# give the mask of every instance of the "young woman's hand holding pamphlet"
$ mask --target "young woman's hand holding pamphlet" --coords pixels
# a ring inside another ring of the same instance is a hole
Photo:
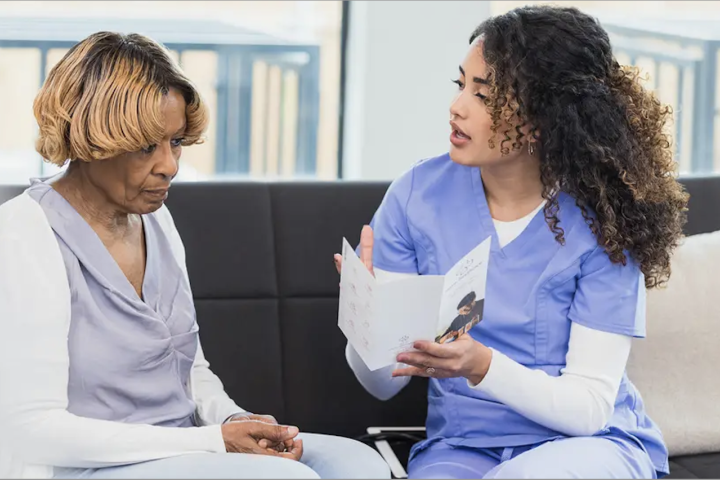
[[[474,376],[479,382],[487,369],[492,352],[486,347],[463,334],[482,320],[490,245],[490,237],[472,250],[444,275],[424,275],[412,276],[385,283],[378,283],[374,277],[372,260],[373,234],[371,227],[367,226],[362,230],[358,256],[347,241],[343,240],[342,255],[335,255],[336,266],[341,275],[338,325],[368,367],[375,370],[399,361],[411,366],[395,371],[393,375],[450,376],[464,376],[465,370],[479,370]]]

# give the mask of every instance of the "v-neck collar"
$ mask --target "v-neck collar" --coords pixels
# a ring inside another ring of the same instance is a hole
[[[157,293],[149,283],[149,279],[155,274],[154,267],[153,245],[155,241],[152,231],[148,226],[145,218],[141,215],[146,249],[146,262],[142,288],[142,299],[138,294],[118,264],[97,234],[87,222],[67,200],[49,184],[41,182],[47,190],[44,195],[47,206],[45,212],[54,231],[71,249],[83,266],[106,288],[112,292],[120,294],[132,303],[144,305],[151,308],[153,296]]]
[[[492,217],[489,208],[479,168],[472,168],[471,174],[473,189],[475,194],[477,210],[482,226],[485,231],[490,233],[493,238],[491,245],[491,252],[503,258],[511,257],[522,253],[525,246],[541,232],[543,231],[543,226],[548,228],[543,213],[543,209],[538,210],[531,220],[519,235],[502,248],[500,245],[498,234]],[[559,201],[562,203],[564,197],[561,196]]]

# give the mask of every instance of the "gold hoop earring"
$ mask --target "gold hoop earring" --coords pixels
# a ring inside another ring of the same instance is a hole
[[[534,142],[528,142],[528,152],[530,156],[534,155],[535,151],[535,147]]]

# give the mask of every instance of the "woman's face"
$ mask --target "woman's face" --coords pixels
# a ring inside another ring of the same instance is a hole
[[[181,144],[186,125],[186,104],[182,95],[173,88],[163,98],[162,109],[165,125],[165,135],[161,142],[142,151],[126,153],[106,160],[84,163],[85,176],[97,189],[105,194],[107,200],[119,210],[130,214],[145,214],[153,212],[160,208],[167,197],[171,181],[178,172],[178,165],[182,150]]]
[[[458,86],[458,92],[450,107],[451,141],[450,156],[455,163],[470,166],[487,166],[511,160],[527,150],[512,151],[507,155],[501,156],[500,145],[503,137],[502,132],[508,128],[507,124],[501,123],[498,136],[495,140],[495,148],[490,148],[489,141],[494,135],[491,129],[492,120],[484,101],[489,92],[487,65],[483,58],[480,42],[474,42],[470,47],[459,69],[459,76],[456,82]],[[506,142],[506,146],[510,147],[510,142]]]

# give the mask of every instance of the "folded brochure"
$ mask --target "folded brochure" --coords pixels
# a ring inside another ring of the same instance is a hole
[[[482,320],[491,238],[489,237],[459,260],[445,275],[410,275],[385,282],[378,282],[368,270],[347,241],[343,239],[338,326],[371,371],[396,363],[396,358],[399,353],[413,350],[414,341],[423,340],[445,343],[453,340],[469,330]]]

